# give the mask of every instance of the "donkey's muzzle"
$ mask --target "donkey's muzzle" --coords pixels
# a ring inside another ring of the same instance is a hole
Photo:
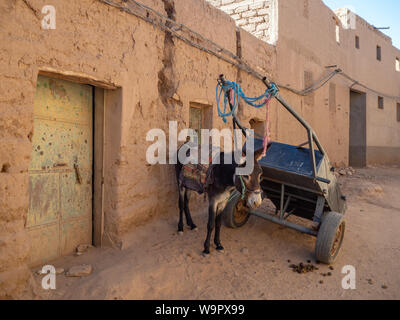
[[[247,206],[251,209],[256,209],[261,206],[263,200],[261,191],[255,191],[250,193],[249,194],[247,200]]]

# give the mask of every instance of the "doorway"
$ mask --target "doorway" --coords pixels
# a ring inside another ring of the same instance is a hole
[[[367,154],[366,127],[366,94],[364,93],[351,90],[350,93],[350,120],[349,143],[349,165],[355,167],[365,167],[367,163],[366,158]]]
[[[93,96],[94,88],[90,85],[71,82],[39,75],[37,82],[36,94],[34,104],[34,130],[32,141],[33,146],[29,171],[29,192],[30,198],[26,226],[31,244],[29,259],[29,265],[35,266],[64,255],[72,253],[79,244],[92,244],[93,150]]]

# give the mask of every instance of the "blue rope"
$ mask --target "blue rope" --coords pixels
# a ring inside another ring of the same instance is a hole
[[[265,99],[270,99],[277,94],[279,89],[277,88],[276,84],[272,83],[272,87],[266,90],[261,96],[257,97],[247,97],[244,93],[239,85],[235,82],[226,81],[226,85],[222,85],[219,81],[216,88],[216,99],[217,103],[218,115],[223,118],[223,120],[226,124],[227,120],[226,118],[236,114],[240,98],[241,98],[249,105],[256,108],[262,108],[265,104]],[[229,105],[229,100],[226,93],[229,92],[230,88],[234,91],[232,111],[227,112],[227,105]],[[224,93],[224,107],[222,112],[220,105],[221,97],[222,93]],[[259,101],[262,100],[262,102]]]

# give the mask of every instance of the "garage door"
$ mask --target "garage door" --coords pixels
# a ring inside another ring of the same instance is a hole
[[[35,266],[45,263],[62,255],[72,253],[78,244],[92,242],[92,151],[93,100],[92,86],[39,76],[34,105],[34,126],[32,155],[29,170],[29,182],[30,202],[26,225],[31,240],[30,265]]]

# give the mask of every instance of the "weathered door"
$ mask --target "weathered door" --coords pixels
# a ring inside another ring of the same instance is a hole
[[[39,76],[34,105],[34,125],[32,157],[29,170],[30,202],[26,226],[31,240],[30,265],[35,266],[63,255],[71,253],[78,244],[92,242],[92,117],[92,87],[62,80]]]
[[[367,158],[366,149],[366,142],[367,144],[366,135],[366,94],[353,91],[350,91],[350,115],[349,138],[349,162],[350,166],[359,167],[365,167]]]

